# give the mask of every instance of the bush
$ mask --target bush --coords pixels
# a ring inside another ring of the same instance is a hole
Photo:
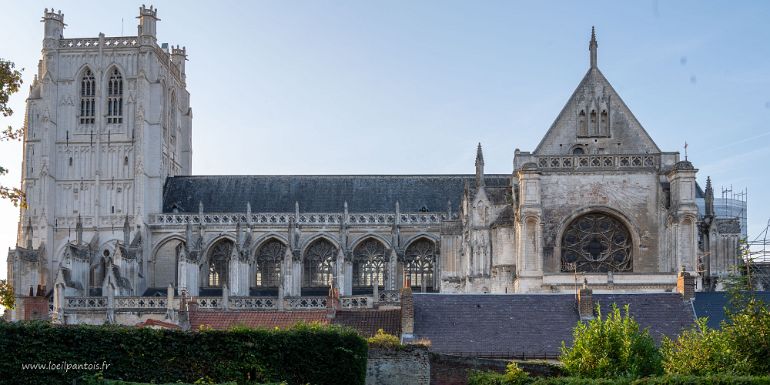
[[[639,325],[628,315],[628,305],[624,309],[626,315],[622,315],[617,306],[613,304],[612,310],[606,317],[602,319],[601,309],[597,305],[597,317],[587,323],[579,322],[573,332],[573,345],[568,349],[563,342],[561,359],[567,372],[574,376],[592,378],[604,378],[621,377],[636,378],[654,375],[662,373],[661,356],[647,330],[640,331]]]
[[[675,340],[664,340],[662,349],[665,373],[683,375],[702,375],[725,374],[770,375],[770,313],[767,305],[756,299],[748,298],[741,304],[742,308],[736,312],[728,312],[728,322],[722,324],[721,330],[708,329],[704,320],[699,320],[694,330],[686,331]]]
[[[504,374],[488,371],[477,371],[473,370],[469,372],[468,385],[524,385],[530,383],[530,376],[518,366],[517,363],[512,361],[507,365],[506,372]]]
[[[109,363],[102,377],[115,380],[157,383],[195,382],[203,377],[215,383],[234,382],[242,384],[286,381],[290,384],[364,384],[366,371],[367,342],[352,330],[329,326],[301,324],[287,330],[246,329],[240,330],[192,332],[111,326],[58,326],[43,322],[21,323],[0,323],[0,384],[47,384],[68,383],[94,371],[72,370],[65,372],[58,370],[21,370],[22,364],[73,363]]]
[[[370,347],[375,348],[379,348],[383,349],[394,350],[398,349],[402,347],[402,345],[399,338],[393,335],[387,333],[382,329],[378,329],[375,336],[368,338],[367,341]]]
[[[666,373],[679,375],[700,376],[722,373],[745,373],[745,365],[740,366],[730,348],[730,343],[726,337],[726,334],[718,330],[710,329],[707,325],[707,320],[703,318],[696,321],[696,326],[691,330],[684,331],[676,340],[664,339],[661,348],[663,359],[663,366]]]
[[[770,375],[770,309],[768,305],[757,299],[751,298],[747,302],[744,308],[738,312],[729,314],[729,323],[721,327],[729,344],[730,350],[736,362],[736,366],[741,370],[737,372],[752,375]]]

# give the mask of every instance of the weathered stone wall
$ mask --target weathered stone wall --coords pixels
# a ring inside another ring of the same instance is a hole
[[[504,373],[510,360],[455,356],[434,353],[430,353],[430,385],[465,385],[467,381],[469,370],[490,371]],[[563,374],[557,365],[546,362],[528,362],[516,362],[521,368],[532,376],[543,377],[553,377]]]
[[[395,350],[370,349],[368,354],[366,384],[369,385],[401,385],[405,384],[414,385],[429,385],[431,382],[431,374],[429,354],[427,348],[416,346],[408,346],[403,349]]]
[[[561,267],[560,239],[562,228],[577,216],[596,210],[601,210],[619,219],[627,225],[633,239],[633,272],[659,272],[659,255],[667,253],[663,250],[659,250],[658,246],[662,231],[659,213],[663,210],[660,197],[659,176],[655,172],[615,173],[604,172],[600,174],[548,174],[541,176],[541,185],[543,212],[543,220],[544,272],[559,272]]]

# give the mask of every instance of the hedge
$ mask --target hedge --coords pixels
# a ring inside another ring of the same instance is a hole
[[[472,371],[469,376],[468,385],[514,385],[518,384],[537,385],[734,385],[770,385],[770,376],[736,376],[724,375],[702,376],[660,376],[644,378],[634,380],[625,378],[609,379],[596,379],[573,377],[534,378],[530,377],[527,381],[521,382],[506,381],[504,375],[496,372],[484,372]]]
[[[367,342],[352,330],[331,326],[300,324],[288,330],[236,329],[225,331],[210,330],[195,332],[114,326],[90,326],[84,325],[58,326],[45,322],[26,322],[12,323],[0,322],[0,384],[42,384],[69,383],[85,375],[93,375],[93,370],[74,370],[22,369],[22,365],[57,363],[81,364],[106,362],[110,365],[102,372],[105,379],[158,383],[195,382],[203,378],[215,383],[234,382],[241,384],[285,381],[289,384],[365,384],[367,349]]]

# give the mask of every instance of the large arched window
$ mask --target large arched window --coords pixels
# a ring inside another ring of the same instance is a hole
[[[256,256],[255,287],[275,288],[280,285],[281,275],[281,263],[287,247],[281,242],[275,239],[271,239],[263,244],[258,250]]]
[[[90,69],[86,68],[81,78],[80,87],[80,109],[79,120],[80,124],[95,124],[95,97],[96,85],[94,75]]]
[[[388,260],[384,245],[379,241],[373,238],[369,238],[358,244],[354,250],[353,255],[353,272],[352,283],[353,287],[372,287],[376,284],[383,287],[387,277],[386,273]]]
[[[114,66],[110,73],[110,77],[108,82],[107,99],[107,124],[115,124],[122,123],[123,109],[123,79],[119,70]]]
[[[405,251],[404,260],[404,272],[412,287],[418,287],[423,291],[431,291],[433,287],[433,279],[435,256],[435,243],[428,239],[422,238],[410,244]]]
[[[335,263],[338,250],[331,242],[325,239],[320,239],[313,242],[307,249],[304,256],[303,267],[303,287],[330,287],[334,279]]]
[[[632,271],[633,267],[632,250],[632,242],[630,233],[626,226],[617,219],[604,213],[589,213],[574,219],[567,227],[562,237],[562,271],[595,272],[617,272]]]
[[[208,265],[207,286],[212,287],[221,287],[227,283],[228,275],[228,263],[234,245],[232,241],[228,240],[221,240],[212,247],[208,257]]]

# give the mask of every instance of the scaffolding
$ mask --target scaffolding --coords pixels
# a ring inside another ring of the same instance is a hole
[[[730,187],[722,187],[721,198],[714,198],[714,209],[717,218],[735,218],[739,220],[741,231],[741,239],[748,239],[747,206],[748,192],[746,188],[736,191],[731,184]]]
[[[749,279],[755,287],[765,290],[770,290],[770,238],[770,218],[765,228],[754,239],[746,241],[746,253],[744,256],[744,261],[749,268],[746,270],[749,275]]]

